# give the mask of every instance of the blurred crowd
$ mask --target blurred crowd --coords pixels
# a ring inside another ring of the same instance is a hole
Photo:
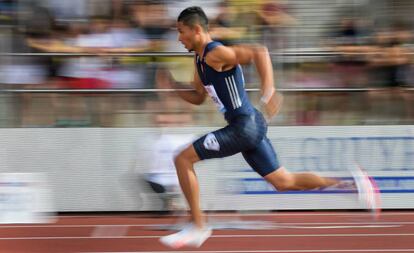
[[[402,15],[370,16],[339,6],[340,14],[333,9],[328,22],[310,37],[301,34],[304,28],[312,28],[305,9],[321,9],[320,2],[311,0],[308,5],[296,0],[285,1],[279,0],[101,0],[0,0],[0,85],[4,88],[58,88],[76,89],[169,88],[164,72],[169,70],[177,81],[190,81],[193,73],[192,59],[188,57],[136,56],[127,54],[147,52],[186,52],[177,40],[175,21],[180,11],[189,6],[198,5],[203,7],[210,19],[210,31],[214,39],[229,45],[240,43],[261,43],[266,45],[272,54],[278,88],[361,88],[376,87],[393,89],[414,86],[414,73],[412,65],[412,53],[414,48],[413,19]],[[307,103],[294,105],[296,123],[310,124],[321,119],[315,115],[322,109],[314,95],[306,96]],[[90,106],[83,96],[61,96],[68,101],[51,97],[55,108],[60,108],[58,104],[71,104],[73,108],[56,110],[70,111],[79,116],[78,111],[91,111]],[[167,107],[180,112],[189,108],[180,106],[172,94],[167,96],[158,94],[156,99],[149,99],[150,109],[158,106],[161,111]],[[130,100],[119,96],[109,103],[93,98],[94,107],[100,110],[112,110]],[[395,91],[396,99],[405,101],[407,115],[413,115],[411,93]],[[245,72],[248,87],[258,87],[258,80],[253,67],[246,67]],[[21,104],[21,112],[32,109],[31,94],[19,96],[17,103]],[[312,50],[323,54],[311,57],[300,54]],[[340,101],[349,106],[349,96],[340,96]],[[370,95],[374,100],[382,95],[378,92]],[[301,94],[295,94],[297,102],[302,100]],[[369,111],[372,105],[362,105]],[[86,120],[84,125],[89,125],[91,120]],[[82,116],[78,126],[84,121]]]
[[[67,53],[66,57],[49,55],[25,56],[11,56],[2,61],[1,76],[0,83],[34,85],[63,88],[149,88],[156,87],[156,69],[165,62],[180,62],[185,69],[193,66],[185,66],[186,61],[161,57],[133,57],[109,56],[104,54],[151,52],[184,52],[184,48],[178,43],[175,28],[175,21],[180,11],[191,5],[202,5],[210,19],[212,36],[227,45],[242,42],[257,41],[257,30],[261,30],[264,36],[269,34],[262,25],[276,25],[293,22],[293,18],[283,11],[282,7],[272,1],[221,1],[217,0],[203,1],[171,1],[91,0],[59,1],[55,0],[32,1],[28,0],[2,1],[0,6],[4,23],[10,24],[9,30],[4,28],[3,44],[2,51],[9,53]],[[81,57],[69,57],[73,54],[96,54],[95,56]]]

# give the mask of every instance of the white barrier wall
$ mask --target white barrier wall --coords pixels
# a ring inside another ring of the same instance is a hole
[[[46,129],[0,129],[0,172],[6,173],[42,173],[46,175],[53,193],[54,205],[58,211],[124,211],[157,210],[161,209],[161,202],[142,181],[140,175],[148,169],[151,145],[160,133],[160,129],[148,128],[48,128]],[[384,208],[414,208],[414,126],[350,126],[348,127],[270,127],[268,135],[274,145],[282,164],[292,171],[313,171],[326,176],[349,177],[346,167],[355,162],[363,166],[371,176],[375,177],[381,189]],[[321,209],[348,209],[361,208],[356,200],[355,194],[335,191],[325,192],[295,192],[279,193],[273,190],[251,170],[240,155],[231,157],[202,162],[197,167],[202,193],[202,205],[205,209],[216,210]],[[191,133],[198,135],[214,130],[209,128],[170,128],[163,131],[176,134]]]

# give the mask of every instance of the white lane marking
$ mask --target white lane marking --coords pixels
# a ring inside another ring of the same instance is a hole
[[[362,222],[310,222],[288,223],[279,223],[275,222],[275,228],[337,228],[358,228],[381,227],[400,227],[404,225],[413,225],[414,222],[374,222],[376,223]],[[56,225],[52,224],[48,225],[0,225],[0,229],[19,228],[78,228],[101,227],[149,227],[147,228],[165,226],[170,226],[173,224],[167,224],[81,224],[77,225],[73,224],[69,225]]]
[[[226,216],[235,217],[241,217],[246,216],[244,217],[255,216],[259,217],[262,216],[373,216],[368,212],[332,212],[328,213],[318,212],[299,212],[291,213],[279,212],[261,213],[259,210],[255,213],[211,213],[206,216],[221,217],[228,217]],[[57,218],[131,218],[135,219],[140,218],[146,218],[139,215],[119,214],[121,215],[62,215]],[[381,216],[414,216],[414,212],[389,212],[385,210],[381,214]],[[184,214],[182,215],[175,215],[178,216],[188,216]]]
[[[328,250],[323,249],[301,250],[241,250],[233,251],[235,250],[221,251],[223,250],[215,251],[184,251],[186,253],[314,253],[329,252],[327,253],[336,252],[379,252],[414,252],[414,248],[412,249],[347,249],[326,249]],[[130,251],[128,252],[82,252],[85,253],[182,253],[183,251]]]
[[[95,238],[96,237],[118,236],[124,236],[128,233],[129,227],[130,226],[115,226],[109,225],[107,226],[95,226],[95,227],[91,233],[91,237]]]
[[[414,233],[401,233],[389,234],[384,233],[380,234],[287,234],[279,235],[269,234],[265,235],[257,234],[246,234],[236,235],[232,234],[224,235],[212,235],[211,238],[256,238],[260,237],[264,238],[269,237],[388,237],[409,236],[414,236]],[[36,237],[0,237],[0,240],[57,240],[80,239],[152,239],[159,238],[164,235],[149,235],[147,236],[101,236],[97,237],[81,236],[55,237],[40,237],[42,236]]]
[[[285,228],[292,229],[343,229],[352,228],[356,229],[371,228],[390,228],[401,227],[401,225],[366,225],[340,226],[292,226],[286,225],[288,226],[282,225],[277,225],[272,228],[277,229],[281,229]]]

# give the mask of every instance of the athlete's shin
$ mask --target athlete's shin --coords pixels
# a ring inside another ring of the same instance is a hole
[[[300,190],[309,190],[328,187],[330,186],[338,183],[338,181],[334,179],[322,177],[318,175],[311,173],[295,173],[297,174],[293,174],[293,175],[295,179],[295,183],[296,187]]]
[[[191,215],[192,221],[195,225],[200,228],[204,227],[204,220],[202,212],[200,208],[199,187],[198,180],[194,168],[194,163],[189,159],[185,157],[185,155],[180,154],[174,160],[176,168],[179,181],[181,188],[189,206]]]
[[[283,167],[280,167],[279,169],[265,176],[265,179],[275,187],[279,191],[309,190],[327,187],[338,183],[338,181],[334,179],[327,178],[311,173],[291,173]]]

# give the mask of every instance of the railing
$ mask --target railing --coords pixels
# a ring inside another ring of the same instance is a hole
[[[85,126],[104,127],[131,127],[154,126],[154,114],[170,115],[191,114],[192,120],[189,124],[203,126],[220,126],[225,123],[221,115],[215,111],[214,106],[210,103],[196,108],[184,105],[185,103],[172,95],[176,89],[154,88],[118,88],[96,89],[36,88],[12,88],[5,86],[0,91],[0,127],[27,127],[34,126],[38,127],[63,126],[54,123],[62,118],[71,121],[79,121],[79,118],[87,118]],[[279,116],[269,122],[274,125],[341,125],[376,124],[414,124],[413,108],[414,87],[400,87],[398,92],[390,91],[386,88],[375,87],[337,88],[330,87],[312,88],[301,87],[289,88],[282,86],[277,89],[285,95],[285,104]],[[96,56],[113,57],[192,57],[193,53],[171,52],[147,52],[143,53],[103,53],[98,55],[90,53],[0,53],[0,57],[4,56],[19,57],[29,56],[76,57],[92,57]],[[291,50],[270,53],[272,57],[280,57],[284,59],[291,57],[303,57],[309,59],[339,57],[340,53],[321,48]],[[258,105],[259,92],[258,83],[254,86],[246,88],[254,104]],[[46,123],[40,122],[42,117],[49,118]],[[284,75],[283,69],[278,74]],[[72,119],[72,114],[79,115]],[[28,117],[30,122],[24,123]],[[71,107],[83,107],[81,109]]]
[[[193,53],[179,52],[141,52],[137,53],[98,53],[100,54],[92,53],[0,53],[0,56],[61,56],[77,57],[90,56],[102,56],[125,57],[186,57],[190,57],[194,55]],[[270,52],[269,54],[275,57],[279,56],[284,57],[288,56],[297,57],[328,57],[339,56],[344,55],[340,52],[334,51],[328,49],[316,48],[312,48],[308,49],[304,49],[286,50],[278,52]],[[376,52],[359,52],[357,53],[346,53],[352,55],[372,55]],[[407,52],[406,54],[410,55],[414,55],[414,52]]]

